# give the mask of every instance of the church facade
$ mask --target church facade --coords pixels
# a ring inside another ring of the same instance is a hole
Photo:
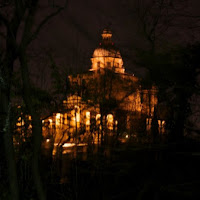
[[[130,134],[139,131],[141,131],[150,127],[153,115],[158,103],[156,86],[151,86],[147,89],[141,85],[141,80],[132,74],[126,72],[123,64],[123,60],[119,50],[117,49],[112,41],[112,34],[110,30],[104,29],[102,35],[102,39],[98,46],[94,51],[91,60],[91,67],[87,72],[68,76],[68,81],[70,86],[70,90],[59,111],[44,119],[43,134],[47,139],[49,135],[54,135],[55,141],[59,140],[62,136],[64,140],[69,138],[69,134],[83,135],[88,132],[97,132],[117,133],[125,131]],[[163,126],[163,122],[159,121],[159,126]]]

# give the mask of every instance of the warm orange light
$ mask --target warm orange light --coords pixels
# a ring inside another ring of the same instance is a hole
[[[64,143],[62,147],[68,148],[66,147],[71,147],[75,146],[75,143]]]
[[[113,121],[114,123],[113,115],[112,114],[108,114],[107,117],[107,128],[111,130],[113,130]]]
[[[86,125],[90,125],[90,112],[88,110],[86,113]]]
[[[60,119],[60,113],[57,113],[56,115],[56,119]]]
[[[18,127],[23,126],[24,126],[24,121],[20,116],[18,119],[18,123],[17,121],[16,126],[20,126]]]
[[[56,126],[57,128],[61,128],[62,124],[62,120],[63,116],[61,113],[56,113],[56,122],[55,120]]]
[[[67,125],[67,113],[65,113],[64,116],[64,124]]]
[[[67,104],[67,100],[63,100],[63,104]]]
[[[161,126],[161,120],[158,120],[158,124],[160,128]]]

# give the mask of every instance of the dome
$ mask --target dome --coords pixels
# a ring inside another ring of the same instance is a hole
[[[91,68],[92,72],[94,70],[100,71],[99,70],[105,68],[113,70],[118,73],[124,73],[125,69],[123,67],[123,61],[119,50],[115,47],[113,42],[112,41],[112,33],[110,30],[106,29],[104,29],[102,34],[102,40],[97,48],[94,50],[93,55],[91,59],[92,64]]]
[[[93,58],[98,57],[110,57],[117,58],[121,58],[121,54],[120,54],[119,50],[113,49],[115,48],[109,49],[107,49],[99,47],[100,48],[95,49],[93,54]]]

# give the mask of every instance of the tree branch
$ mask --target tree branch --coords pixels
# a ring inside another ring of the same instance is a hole
[[[22,48],[28,46],[29,42],[29,40],[31,33],[32,27],[34,23],[34,17],[36,13],[38,2],[38,0],[34,2],[32,0],[30,7],[27,7],[26,9],[28,12],[28,14],[25,20],[24,30],[23,33],[22,38],[21,45],[20,45]]]
[[[49,20],[60,13],[65,7],[66,6],[58,8],[55,12],[54,12],[44,18],[38,26],[35,31],[31,36],[29,39],[28,43],[29,43],[35,39],[42,28]]]

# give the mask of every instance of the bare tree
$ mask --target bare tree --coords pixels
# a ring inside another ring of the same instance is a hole
[[[122,5],[126,7],[127,14],[132,16],[134,18],[133,23],[136,22],[136,26],[139,34],[139,37],[144,40],[142,45],[146,44],[145,49],[154,52],[157,50],[162,49],[168,45],[168,46],[174,42],[181,41],[182,37],[176,37],[180,35],[186,36],[184,35],[188,35],[187,39],[191,42],[191,37],[188,36],[198,37],[198,31],[200,21],[199,20],[199,15],[191,12],[193,10],[190,6],[191,2],[187,0],[153,0],[146,1],[144,0],[138,0],[130,1],[128,0]],[[169,39],[170,37],[170,41],[168,40],[166,43],[166,39]],[[141,49],[141,46],[137,47],[137,48]]]
[[[136,0],[135,3],[134,11],[139,20],[138,23],[139,27],[147,41],[148,41],[150,45],[150,49],[153,53],[155,50],[155,46],[157,41],[164,35],[173,27],[174,27],[174,20],[177,20],[177,11],[178,13],[180,9],[184,10],[185,3],[185,0],[177,2],[178,1],[162,0],[152,0],[147,2],[143,0]]]
[[[19,199],[19,193],[14,153],[12,134],[10,126],[11,99],[10,94],[12,85],[11,83],[13,72],[14,62],[19,58],[21,68],[21,72],[23,84],[23,98],[28,110],[32,117],[33,150],[32,167],[33,178],[38,196],[39,199],[46,199],[44,191],[39,173],[38,162],[39,153],[40,149],[42,132],[41,131],[41,122],[40,117],[34,109],[34,103],[32,100],[32,87],[29,76],[27,51],[28,47],[37,36],[45,24],[53,17],[59,13],[65,8],[66,4],[63,6],[59,6],[54,3],[54,11],[42,19],[40,23],[35,27],[35,17],[39,7],[39,0],[25,0],[27,1],[16,0],[12,1],[1,1],[0,8],[1,6],[0,17],[1,29],[0,36],[3,40],[4,47],[1,51],[0,64],[1,62],[0,75],[1,86],[0,89],[1,100],[0,109],[1,113],[0,120],[1,131],[4,136],[5,151],[8,167],[9,180],[12,199]]]

